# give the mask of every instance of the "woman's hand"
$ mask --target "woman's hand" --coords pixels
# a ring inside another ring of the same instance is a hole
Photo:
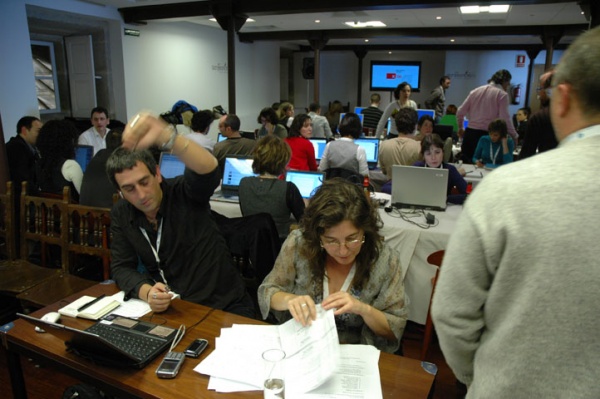
[[[339,291],[335,293],[328,296],[321,304],[324,310],[335,309],[334,315],[338,315],[346,313],[350,313],[360,315],[362,316],[366,310],[368,305],[365,304],[352,296],[348,293],[344,291]]]
[[[287,301],[287,306],[290,313],[296,321],[300,323],[305,327],[311,324],[312,320],[316,320],[316,315],[317,315],[315,303],[311,297],[307,295],[302,295],[298,296],[295,296]]]
[[[484,168],[484,165],[482,161],[480,160],[479,159],[476,163],[476,167],[480,168]]]

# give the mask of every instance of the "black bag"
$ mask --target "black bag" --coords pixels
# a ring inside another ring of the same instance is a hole
[[[66,388],[63,394],[62,399],[117,399],[113,396],[107,395],[94,386],[88,384],[80,383]]]

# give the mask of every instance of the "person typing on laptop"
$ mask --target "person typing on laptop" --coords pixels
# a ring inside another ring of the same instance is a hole
[[[191,140],[177,134],[175,130],[156,117],[146,114],[138,114],[128,123],[123,135],[123,146],[116,150],[107,161],[107,174],[123,198],[113,208],[111,214],[111,232],[113,236],[111,251],[112,258],[111,269],[114,280],[127,295],[145,300],[155,312],[166,311],[175,292],[185,300],[250,317],[254,315],[253,305],[246,291],[241,277],[233,265],[228,248],[211,215],[209,198],[219,183],[219,173],[217,159],[206,150]],[[164,151],[170,151],[178,156],[187,166],[183,175],[168,181],[163,179],[151,153],[146,149],[155,144]]]

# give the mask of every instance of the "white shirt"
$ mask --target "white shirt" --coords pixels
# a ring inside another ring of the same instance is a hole
[[[201,133],[193,132],[189,134],[186,137],[198,144],[212,153],[214,148],[215,143],[216,144],[214,140],[210,139],[207,135]]]
[[[90,145],[94,147],[94,155],[100,150],[106,148],[106,143],[105,139],[110,129],[106,128],[106,134],[102,138],[95,128],[93,126],[87,130],[80,135],[78,140],[78,144],[83,145]]]

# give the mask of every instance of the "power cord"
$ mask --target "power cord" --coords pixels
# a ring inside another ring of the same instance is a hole
[[[421,209],[411,209],[401,210],[392,205],[384,208],[385,211],[390,217],[399,218],[422,229],[428,229],[439,225],[439,220],[432,215],[433,214],[427,213]],[[422,221],[418,220],[417,219],[421,218],[422,218]]]

